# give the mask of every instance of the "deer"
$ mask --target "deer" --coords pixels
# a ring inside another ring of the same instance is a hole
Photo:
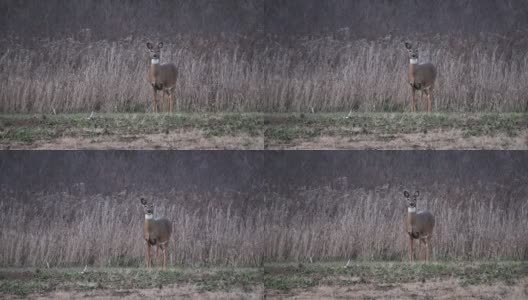
[[[170,221],[165,218],[154,218],[154,205],[148,203],[146,199],[141,198],[141,203],[143,206],[145,215],[144,228],[144,238],[147,244],[146,262],[147,268],[150,268],[151,263],[151,259],[150,250],[152,246],[156,247],[156,257],[158,257],[158,252],[160,248],[163,253],[163,269],[166,270],[166,253],[172,231],[172,225]]]
[[[404,195],[408,202],[407,216],[406,218],[405,225],[406,231],[409,236],[410,246],[410,261],[413,262],[414,258],[414,245],[413,243],[415,239],[419,240],[419,251],[422,252],[422,244],[425,244],[426,251],[424,259],[427,263],[429,260],[430,242],[435,224],[435,219],[432,213],[428,211],[421,211],[417,212],[416,205],[418,197],[420,193],[417,190],[412,197],[408,191],[404,191]]]
[[[162,91],[162,106],[165,106],[165,93],[168,97],[168,111],[172,114],[173,108],[174,93],[179,72],[177,67],[172,63],[160,64],[161,58],[161,50],[163,46],[163,42],[159,42],[157,46],[155,46],[151,43],[147,41],[147,48],[150,53],[150,58],[151,62],[149,67],[148,76],[148,80],[152,87],[154,96],[153,103],[153,111],[158,112],[158,102],[157,95],[158,91]]]
[[[432,96],[437,73],[436,67],[431,63],[418,64],[419,54],[418,48],[407,42],[405,42],[405,46],[408,50],[410,62],[409,66],[408,77],[412,92],[412,100],[411,111],[416,112],[416,91],[421,91],[420,100],[423,101],[423,95],[426,94],[428,101],[427,111],[431,113]]]

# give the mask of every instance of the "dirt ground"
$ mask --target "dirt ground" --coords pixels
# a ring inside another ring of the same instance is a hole
[[[528,299],[528,267],[526,261],[493,261],[471,262],[458,261],[409,264],[405,262],[376,262],[362,261],[352,262],[335,261],[337,262],[295,263],[270,263],[262,268],[224,267],[169,267],[167,271],[138,268],[55,268],[48,269],[20,268],[0,269],[0,299],[210,299]]]
[[[0,114],[0,149],[59,149],[86,150],[125,149],[146,150],[169,149],[197,150],[216,149],[264,150],[300,149],[405,150],[421,149],[456,150],[528,150],[528,115],[519,113],[474,113],[470,114],[452,113],[420,114],[396,113],[356,113],[347,115],[336,113],[324,113],[309,115],[299,114],[221,113],[215,114],[183,113],[172,115],[142,114],[98,114],[94,116],[83,114],[40,115],[20,114]]]
[[[197,131],[184,131],[175,133],[114,136],[89,138],[79,137],[64,137],[51,140],[37,140],[30,143],[14,142],[0,144],[0,149],[19,150],[23,149],[40,150],[58,150],[62,149],[79,150],[113,150],[117,149],[136,150],[171,150],[175,149],[188,150],[206,150],[210,149],[241,150],[258,150],[262,149],[275,150],[326,150],[339,149],[362,150],[482,150],[528,150],[528,130],[516,136],[512,137],[502,134],[491,136],[465,136],[461,131],[455,130],[424,133],[414,133],[376,136],[372,135],[357,135],[352,137],[330,136],[324,136],[307,139],[295,139],[287,142],[273,141],[265,141],[265,137],[254,137],[242,134],[237,136],[205,136]]]
[[[408,133],[380,135],[357,135],[349,137],[335,136],[324,136],[308,139],[295,139],[286,143],[282,142],[273,141],[265,147],[268,149],[307,149],[311,150],[320,149],[383,150],[475,150],[528,150],[528,129],[518,135],[513,137],[503,134],[499,134],[492,136],[466,136],[461,130],[436,130],[428,133]]]
[[[13,142],[6,144],[0,144],[0,149],[23,150],[59,150],[63,149],[74,150],[171,150],[209,150],[218,149],[231,150],[235,149],[244,150],[250,150],[263,149],[263,138],[241,134],[237,136],[223,136],[219,137],[215,136],[208,137],[197,131],[182,131],[180,132],[165,134],[152,134],[113,136],[105,136],[89,138],[79,137],[64,137],[51,140],[37,140],[30,143]]]
[[[242,300],[249,299],[262,299],[263,291],[256,290],[251,292],[237,291],[216,291],[208,292],[198,291],[195,286],[189,285],[178,286],[174,285],[173,286],[151,289],[138,289],[116,290],[99,290],[86,292],[72,291],[59,291],[47,294],[39,295],[30,295],[27,299],[50,300],[55,299],[59,300],[66,299],[92,299],[96,300],[115,299],[126,299],[130,300],[151,299],[197,299],[201,300],[218,299],[238,299]]]
[[[528,299],[528,278],[524,278],[511,285],[499,283],[462,286],[455,280],[440,280],[428,282],[423,282],[388,284],[362,283],[346,286],[320,286],[309,288],[297,288],[286,292],[274,290],[265,290],[259,286],[249,293],[241,290],[235,291],[213,291],[209,292],[199,291],[194,285],[175,285],[151,289],[98,290],[82,291],[73,291],[63,290],[50,293],[29,295],[27,299],[49,300],[54,299],[128,299],[132,300],[139,299],[437,299]],[[14,297],[1,298],[4,299],[21,299]]]
[[[24,114],[0,114],[0,149],[43,149],[86,150],[127,149],[147,150],[166,149],[262,149],[264,145],[262,128],[263,118],[259,113],[250,113],[230,114],[226,113],[210,114],[186,113],[170,115],[166,114],[97,114],[93,115],[81,114],[40,115]]]
[[[320,286],[312,288],[296,289],[292,290],[287,293],[269,293],[265,299],[377,299],[517,299],[528,299],[528,278],[521,279],[514,285],[508,285],[501,283],[462,286],[455,280],[443,280],[427,282],[390,284],[359,284],[351,286]]]

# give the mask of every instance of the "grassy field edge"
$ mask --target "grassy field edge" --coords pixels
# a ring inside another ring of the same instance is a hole
[[[299,263],[268,263],[263,268],[241,267],[171,267],[166,270],[138,268],[58,268],[47,269],[37,268],[0,268],[0,294],[24,297],[33,294],[43,294],[61,290],[84,292],[103,290],[125,293],[133,289],[162,289],[168,286],[193,285],[198,292],[231,291],[255,292],[263,289],[280,293],[296,289],[313,288],[319,286],[330,286],[343,287],[365,284],[391,285],[415,282],[454,280],[461,286],[501,284],[508,286],[516,284],[518,280],[528,277],[528,261],[431,262],[427,264],[420,262],[373,262],[355,261],[351,262],[335,261],[333,262]]]

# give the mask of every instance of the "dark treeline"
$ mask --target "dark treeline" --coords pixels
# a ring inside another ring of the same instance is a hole
[[[435,185],[439,187],[450,186],[457,190],[463,189],[471,193],[503,193],[505,199],[528,196],[528,156],[522,152],[506,151],[473,152],[447,151],[384,151],[380,152],[350,151],[302,151],[286,152],[264,151],[234,151],[230,152],[200,151],[167,152],[151,151],[136,152],[120,151],[22,151],[18,152],[0,152],[0,188],[15,192],[40,192],[51,193],[76,191],[79,183],[84,184],[87,194],[128,192],[162,194],[175,191],[224,192],[237,192],[261,194],[295,193],[301,190],[328,187],[335,190],[362,189],[370,190],[387,185],[411,189],[417,188],[426,190]]]
[[[373,38],[390,34],[407,35],[423,33],[447,33],[456,32],[473,33],[486,32],[507,33],[526,30],[528,26],[528,1],[522,0],[430,0],[426,1],[406,0],[357,0],[353,1],[333,0],[223,0],[133,1],[89,0],[77,1],[57,0],[2,0],[0,4],[0,32],[8,36],[26,39],[36,38],[59,38],[81,34],[88,34],[97,39],[116,38],[128,36],[169,36],[180,33],[212,33],[226,32],[247,34],[258,33],[286,35],[293,34],[320,34],[345,30],[351,36]]]
[[[125,190],[129,192],[162,194],[172,191],[195,191],[212,192],[239,191],[248,192],[256,188],[260,178],[258,174],[262,169],[261,155],[254,151],[254,154],[236,151],[229,152],[207,151],[184,151],[180,152],[146,151],[40,151],[22,151],[20,152],[0,152],[0,186],[13,192],[43,192],[47,193],[68,192],[76,192],[81,182],[84,186],[86,194],[106,194],[117,193]]]

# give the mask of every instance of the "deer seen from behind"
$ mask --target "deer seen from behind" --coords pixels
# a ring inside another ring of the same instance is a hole
[[[150,268],[151,262],[151,256],[150,251],[152,246],[157,247],[156,253],[157,255],[160,248],[163,253],[163,269],[166,270],[166,253],[169,243],[170,238],[172,231],[172,224],[168,219],[164,218],[159,219],[154,217],[154,208],[153,204],[149,204],[145,198],[141,198],[141,203],[144,208],[145,217],[144,224],[144,238],[147,244],[147,248],[146,259],[147,268]]]
[[[419,194],[417,190],[412,197],[408,191],[404,191],[404,195],[408,202],[407,215],[405,225],[406,231],[409,236],[410,246],[410,261],[414,261],[414,241],[415,239],[419,241],[419,252],[422,252],[422,244],[424,244],[426,253],[423,258],[426,262],[429,260],[430,252],[430,242],[435,224],[435,217],[428,211],[417,211],[416,205]]]
[[[160,64],[161,58],[161,48],[163,47],[163,43],[161,42],[156,46],[149,42],[148,41],[147,48],[150,53],[150,57],[151,61],[148,73],[148,80],[152,87],[154,96],[153,103],[153,111],[158,112],[158,102],[157,95],[158,91],[162,91],[162,107],[165,107],[165,95],[168,95],[167,110],[172,113],[173,109],[174,94],[177,80],[178,78],[178,69],[173,63]]]
[[[412,91],[412,98],[411,111],[416,112],[416,91],[420,91],[421,95],[420,99],[423,100],[424,92],[426,95],[428,100],[427,111],[431,113],[432,96],[437,73],[436,67],[431,63],[418,64],[419,54],[418,48],[407,42],[404,44],[409,53],[409,59],[410,61],[408,74],[408,78]]]

